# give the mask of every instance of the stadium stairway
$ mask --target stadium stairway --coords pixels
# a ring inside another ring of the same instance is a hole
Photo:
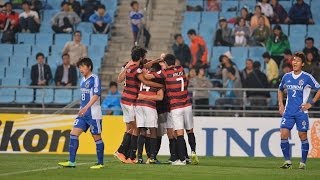
[[[130,59],[131,49],[133,45],[132,35],[130,23],[128,17],[130,9],[131,11],[130,4],[131,1],[125,0],[119,0],[120,4],[114,26],[111,32],[111,38],[107,52],[102,65],[100,73],[102,80],[102,86],[107,87],[110,81],[115,81],[120,71],[123,64]],[[153,1],[153,5],[152,10],[153,19],[148,22],[148,28],[152,36],[148,53],[147,58],[150,59],[159,57],[162,52],[169,52],[171,46],[173,41],[173,34],[180,32],[180,26],[181,18],[182,11],[184,6],[178,5],[185,1],[181,0],[174,1],[170,0],[162,0],[161,2]],[[146,0],[138,0],[141,8],[145,8]]]

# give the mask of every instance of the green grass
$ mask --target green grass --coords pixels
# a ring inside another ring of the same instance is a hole
[[[0,154],[0,180],[9,179],[30,179],[34,180],[41,179],[68,179],[83,179],[87,180],[96,179],[153,179],[151,180],[160,179],[172,180],[179,179],[198,179],[251,179],[277,179],[281,180],[286,179],[305,179],[303,180],[315,179],[320,180],[320,159],[310,159],[308,162],[307,170],[297,170],[299,159],[293,159],[294,166],[292,170],[283,170],[279,168],[283,161],[281,158],[240,158],[232,157],[228,158],[222,157],[200,157],[200,165],[172,166],[167,164],[155,165],[136,165],[122,164],[116,161],[113,157],[109,156],[105,158],[106,166],[104,169],[94,170],[89,169],[90,165],[94,164],[96,157],[93,155],[78,155],[78,163],[87,163],[74,168],[58,168],[57,163],[67,159],[67,155],[32,155],[26,154],[22,155],[10,154]],[[168,157],[159,157],[160,160],[165,161]],[[6,174],[8,173],[18,173],[16,174]]]

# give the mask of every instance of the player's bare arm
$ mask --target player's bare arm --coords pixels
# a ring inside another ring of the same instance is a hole
[[[90,100],[86,106],[81,109],[80,110],[78,113],[79,116],[83,116],[84,113],[96,102],[99,98],[99,96],[98,95],[94,95]]]
[[[279,111],[280,115],[283,115],[284,110],[284,106],[283,101],[284,92],[280,90],[278,90],[278,99]]]
[[[146,77],[142,74],[140,74],[137,76],[140,81],[144,84],[151,87],[162,88],[164,87],[162,84],[156,83],[149,80],[145,78]]]
[[[122,83],[125,79],[126,74],[126,70],[132,65],[135,63],[133,61],[129,61],[122,69],[122,70],[118,76],[117,82],[120,83]]]
[[[164,94],[163,90],[161,89],[157,91],[157,95],[156,96],[152,96],[141,94],[138,95],[138,99],[141,100],[150,100],[159,101],[163,100]]]

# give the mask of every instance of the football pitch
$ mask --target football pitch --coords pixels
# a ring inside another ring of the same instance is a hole
[[[0,154],[0,180],[9,179],[30,179],[34,180],[41,179],[57,179],[61,180],[80,179],[84,179],[88,180],[93,179],[153,179],[151,180],[160,179],[184,179],[182,180],[191,179],[244,179],[277,179],[281,180],[288,179],[301,179],[305,180],[314,179],[320,180],[320,159],[310,159],[308,162],[307,170],[297,170],[299,159],[293,159],[293,169],[289,170],[283,170],[279,168],[283,161],[281,158],[258,158],[218,157],[200,157],[200,165],[174,166],[168,164],[150,165],[144,164],[140,165],[134,164],[121,164],[111,156],[105,157],[105,168],[96,170],[89,169],[90,166],[94,164],[96,157],[93,155],[78,155],[77,168],[61,168],[56,164],[67,159],[67,155],[31,155],[25,154],[21,155],[13,154]],[[166,161],[168,157],[159,157],[159,161]]]

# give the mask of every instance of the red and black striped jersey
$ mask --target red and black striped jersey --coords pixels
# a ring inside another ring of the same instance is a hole
[[[144,85],[141,81],[139,92],[139,94],[141,94],[149,96],[156,96],[158,91],[162,88],[157,88],[151,87]],[[154,109],[156,109],[156,101],[152,100],[141,100],[137,99],[136,104],[136,106],[143,106],[148,107]]]
[[[131,65],[126,71],[125,82],[125,86],[124,90],[122,94],[121,101],[122,104],[131,105],[135,105],[138,94],[140,83],[140,82],[137,76],[138,76],[138,74],[142,73],[142,71],[139,65]]]
[[[166,95],[167,95],[170,106],[170,110],[186,107],[191,105],[191,100],[188,96],[188,91],[187,86],[188,88],[188,82],[182,66],[175,66],[177,67],[173,67],[153,73],[153,75],[157,78],[165,79],[166,91]]]

